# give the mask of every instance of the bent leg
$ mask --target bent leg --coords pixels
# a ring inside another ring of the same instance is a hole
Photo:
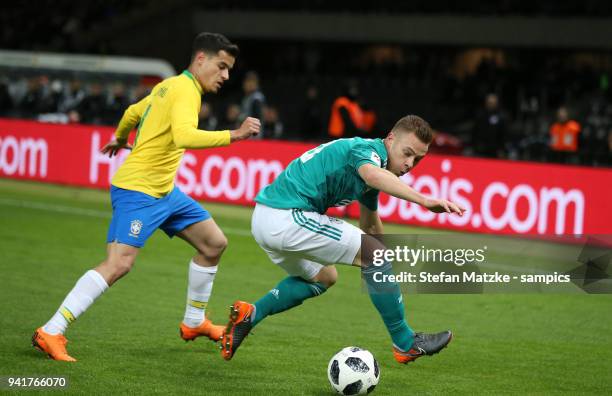
[[[132,268],[139,251],[138,247],[116,242],[112,242],[107,245],[107,258],[94,269],[105,279],[109,286],[111,286],[119,279],[128,273]]]
[[[295,260],[286,260],[277,264],[282,267],[291,275],[285,278],[255,303],[255,314],[252,321],[253,327],[267,316],[276,314],[290,309],[300,305],[307,299],[318,296],[326,292],[328,288],[334,285],[337,279],[337,271],[333,265],[325,266],[311,261],[300,259]]]
[[[375,273],[381,273],[387,275],[392,274],[392,268],[391,264],[387,262],[380,266],[375,266],[368,262],[362,262],[360,249],[354,261],[354,265],[362,267],[362,276],[366,284],[369,295],[372,302],[378,311],[392,339],[394,346],[402,351],[407,351],[411,348],[414,338],[414,332],[406,322],[403,299],[399,285],[395,282],[375,282]],[[366,249],[370,250],[384,248],[380,242],[373,237],[364,235],[363,238],[362,249]],[[367,257],[373,257],[367,252],[362,256]]]
[[[183,323],[189,327],[194,328],[199,326],[206,318],[206,308],[211,295],[214,281],[217,271],[220,258],[227,245],[227,239],[221,230],[211,217],[209,219],[192,224],[176,235],[185,240],[197,250],[197,254],[194,256],[189,265],[187,300]]]
[[[96,268],[88,271],[78,280],[73,288],[68,294],[52,318],[44,325],[43,330],[49,334],[54,335],[64,333],[68,325],[72,323],[84,312],[88,309],[99,296],[103,293],[117,280],[127,273],[131,268],[138,252],[138,248],[114,242],[107,245],[107,258]]]
[[[175,235],[186,241],[195,248],[197,252],[193,259],[196,264],[203,267],[210,267],[217,266],[222,255],[228,244],[227,239],[222,231],[212,218],[209,218],[190,225]]]
[[[254,304],[256,308],[253,323],[257,324],[265,317],[290,309],[301,304],[305,300],[322,294],[330,287],[334,285],[337,279],[337,271],[333,265],[337,262],[350,265],[359,248],[360,230],[348,223],[313,212],[306,212],[296,209],[287,210],[271,208],[258,204],[255,209],[252,221],[252,232],[257,242],[273,262],[284,269],[289,276],[281,281],[274,288]]]

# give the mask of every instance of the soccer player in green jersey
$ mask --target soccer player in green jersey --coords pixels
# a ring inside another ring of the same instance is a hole
[[[407,363],[421,356],[436,354],[450,342],[452,335],[449,330],[435,334],[415,333],[406,323],[400,287],[395,283],[387,283],[382,286],[374,286],[373,271],[391,273],[391,264],[375,267],[361,259],[361,249],[373,249],[380,246],[375,238],[363,234],[383,234],[383,226],[377,211],[379,191],[420,205],[436,213],[446,212],[461,215],[465,209],[448,200],[428,198],[402,182],[398,177],[408,172],[425,156],[433,137],[429,124],[418,116],[410,115],[399,120],[385,139],[339,139],[310,150],[290,163],[274,182],[258,193],[252,220],[252,232],[257,242],[275,264],[283,268],[289,275],[270,291],[253,304],[242,301],[235,301],[230,310],[230,322],[222,339],[221,354],[224,359],[230,360],[251,329],[268,316],[285,311],[299,305],[305,300],[322,294],[334,284],[337,278],[336,263],[361,267],[373,303],[380,314],[392,339],[394,358],[401,363]],[[360,202],[360,218],[359,227],[323,214],[331,207],[345,205],[355,200]]]

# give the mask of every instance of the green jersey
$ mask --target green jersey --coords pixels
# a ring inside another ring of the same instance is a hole
[[[371,210],[377,210],[378,204],[378,190],[369,188],[358,174],[358,168],[365,164],[372,164],[378,167],[385,168],[387,164],[387,152],[382,139],[364,139],[356,137],[348,139],[339,139],[319,146],[306,152],[298,158],[292,161],[284,171],[276,178],[274,182],[261,190],[256,197],[255,201],[270,207],[280,209],[298,209],[317,212],[322,214],[326,212],[328,208],[336,206],[343,206],[357,200]]]

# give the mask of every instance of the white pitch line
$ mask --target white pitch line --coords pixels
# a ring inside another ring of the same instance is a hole
[[[107,212],[105,211],[66,206],[39,202],[18,200],[5,198],[0,198],[0,203],[7,206],[20,207],[31,209],[35,209],[53,212],[87,216],[89,217],[104,218],[109,218],[112,216]]]
[[[99,218],[110,219],[111,215],[110,211],[106,211],[67,206],[55,204],[50,204],[39,202],[18,200],[7,198],[0,198],[0,205],[25,208],[30,209],[34,209],[52,212],[76,215]],[[250,230],[238,228],[224,227],[222,229],[224,233],[240,236],[252,236]]]

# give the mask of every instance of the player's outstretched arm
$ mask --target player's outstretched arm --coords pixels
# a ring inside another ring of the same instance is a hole
[[[260,121],[253,118],[247,118],[243,123],[239,129],[232,131],[227,130],[223,131],[205,131],[197,129],[197,118],[194,113],[198,106],[196,100],[199,100],[190,95],[184,95],[176,94],[170,98],[172,100],[171,115],[171,129],[174,142],[177,148],[192,149],[196,149],[226,146],[235,141],[242,140],[259,133]]]
[[[247,139],[260,133],[261,123],[259,119],[251,117],[247,117],[241,125],[239,129],[230,131],[230,141],[233,142]]]
[[[396,176],[392,173],[386,170],[371,164],[365,164],[358,168],[359,174],[367,185],[378,190],[398,198],[413,202],[425,207],[433,212],[440,213],[444,212],[451,213],[455,213],[462,215],[465,209],[450,201],[443,199],[437,199],[429,198],[421,194],[404,183]]]

